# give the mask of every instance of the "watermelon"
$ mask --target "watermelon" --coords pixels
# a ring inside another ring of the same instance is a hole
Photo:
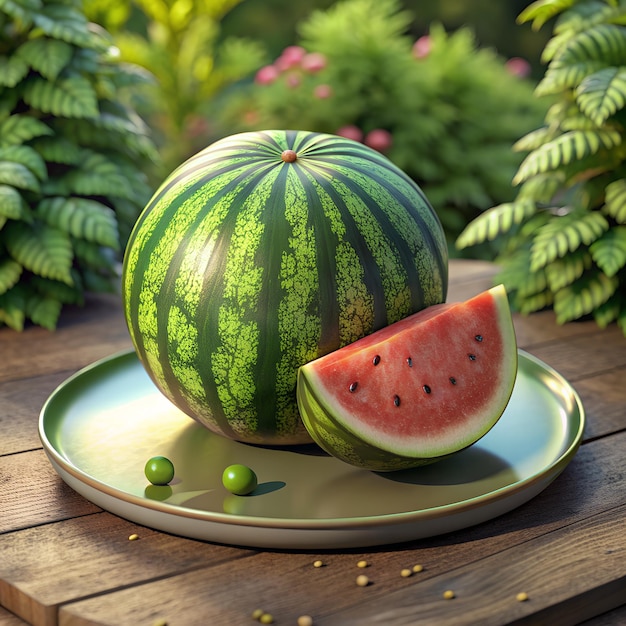
[[[383,155],[357,142],[340,137],[301,131],[269,131],[239,134],[219,140],[185,162],[164,181],[138,219],[125,251],[122,282],[125,317],[137,355],[157,387],[179,408],[212,431],[233,439],[250,443],[278,445],[311,442],[297,410],[296,385],[298,367],[424,308],[445,301],[447,287],[447,246],[439,219],[417,185]]]
[[[304,365],[298,370],[297,399],[304,424],[314,440],[331,455],[358,467],[379,471],[406,469],[441,459],[473,444],[488,432],[503,414],[512,393],[517,371],[517,346],[506,291],[501,284],[465,302],[432,306],[323,357]]]

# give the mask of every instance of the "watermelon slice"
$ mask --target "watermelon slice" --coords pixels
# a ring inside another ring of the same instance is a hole
[[[517,374],[517,345],[505,287],[498,285],[463,303],[449,303],[432,306],[300,367],[298,372],[297,397],[301,417],[310,435],[328,453],[354,466],[379,471],[405,469],[438,460],[469,446],[486,434],[501,417],[510,399]]]

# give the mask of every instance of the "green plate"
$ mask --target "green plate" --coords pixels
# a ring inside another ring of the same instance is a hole
[[[511,510],[537,495],[564,469],[579,447],[584,427],[584,412],[580,399],[568,382],[543,362],[520,350],[518,375],[510,403],[496,426],[475,445],[443,461],[413,470],[390,473],[376,473],[355,468],[329,456],[313,445],[284,448],[256,446],[231,441],[210,432],[177,409],[155,388],[133,351],[108,357],[78,372],[58,387],[43,406],[38,430],[45,450],[56,471],[72,488],[103,509],[144,525],[183,536],[222,543],[263,548],[314,549],[360,547],[401,542],[449,532],[480,523]],[[221,484],[222,470],[231,463],[247,464],[257,472],[260,486],[249,496],[232,496]],[[157,487],[149,485],[144,475],[145,462],[155,454],[169,457],[177,473],[169,486]]]

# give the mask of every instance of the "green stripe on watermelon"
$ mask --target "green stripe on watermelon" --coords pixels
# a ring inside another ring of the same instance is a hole
[[[295,391],[298,367],[412,312],[444,300],[447,283],[447,249],[440,223],[418,187],[381,154],[351,140],[301,131],[267,131],[237,135],[217,142],[179,167],[159,188],[133,229],[124,260],[123,291],[126,318],[138,356],[159,389],[180,408],[207,427],[226,436],[253,443],[288,444],[311,441],[297,410]],[[285,162],[280,156],[285,149],[297,150],[297,159]]]
[[[314,440],[331,455],[358,467],[379,471],[406,469],[438,460],[472,445],[487,433],[499,420],[511,397],[517,373],[517,347],[507,296],[503,286],[499,285],[463,303],[432,306],[334,352],[302,366],[299,370],[297,392],[299,409],[305,425]]]

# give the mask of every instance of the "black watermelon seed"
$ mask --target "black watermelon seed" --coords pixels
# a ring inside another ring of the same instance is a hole
[[[450,377],[449,380],[452,385],[456,385],[456,381],[457,382],[455,378],[454,377]]]
[[[431,389],[430,386],[426,385],[423,385],[423,389],[426,394],[430,394],[431,393]]]
[[[476,359],[476,355],[472,354],[469,354],[468,356],[471,361],[475,361]]]
[[[410,357],[407,358],[407,363],[409,367],[412,367],[412,358]]]
[[[478,342],[482,342],[483,340],[483,336],[479,334],[475,336],[475,340]]]
[[[401,406],[400,405],[400,397],[397,395],[395,395],[394,398],[394,405],[397,407]]]
[[[373,359],[373,365],[375,366],[379,364],[380,360],[380,356],[379,355],[375,355]]]
[[[352,382],[349,386],[349,391],[351,392],[355,392],[358,386],[358,383],[355,381],[356,382]]]

